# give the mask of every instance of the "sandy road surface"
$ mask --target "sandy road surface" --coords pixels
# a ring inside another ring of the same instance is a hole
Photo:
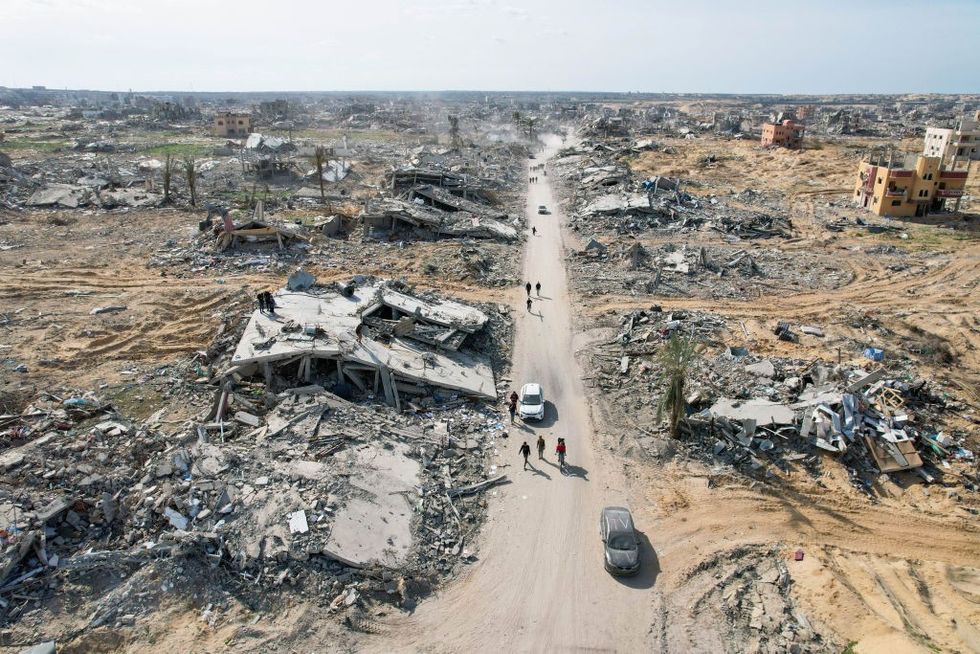
[[[498,489],[479,549],[480,562],[436,597],[422,603],[414,615],[397,624],[380,640],[369,645],[379,651],[397,649],[440,652],[576,650],[641,651],[652,619],[641,615],[655,578],[652,548],[644,549],[645,573],[627,581],[614,579],[603,570],[601,544],[598,538],[598,514],[603,505],[626,503],[623,480],[614,467],[600,461],[594,447],[585,391],[572,349],[571,307],[566,287],[558,209],[545,176],[528,190],[529,223],[538,229],[537,235],[529,238],[524,265],[525,279],[542,284],[541,299],[532,291],[533,309],[527,313],[523,288],[513,294],[518,311],[513,373],[515,386],[530,380],[542,382],[548,406],[543,424],[514,428],[508,442],[500,443],[499,465],[513,482]],[[546,461],[538,461],[532,452],[533,470],[523,471],[518,449],[525,439],[533,448],[539,432],[547,439]],[[559,472],[554,452],[556,436],[566,436],[569,447],[569,474]],[[556,141],[532,163],[542,163],[560,146]],[[554,212],[540,217],[535,211],[542,203]]]

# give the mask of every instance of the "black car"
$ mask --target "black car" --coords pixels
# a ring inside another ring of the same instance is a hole
[[[640,565],[639,554],[639,545],[630,511],[623,507],[607,507],[602,510],[600,518],[600,535],[604,545],[604,568],[613,575],[629,575],[636,574],[639,570]]]

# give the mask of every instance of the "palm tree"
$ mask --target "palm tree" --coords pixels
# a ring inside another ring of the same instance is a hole
[[[679,335],[675,332],[661,349],[657,356],[667,382],[667,387],[658,406],[657,417],[658,422],[666,414],[668,419],[670,434],[673,438],[678,438],[680,421],[684,418],[686,405],[684,391],[687,378],[692,364],[698,355],[694,343],[689,339]]]
[[[188,185],[190,196],[191,205],[196,207],[196,181],[197,171],[195,166],[195,162],[192,156],[186,156],[184,162],[184,170]]]
[[[171,200],[170,193],[174,163],[172,154],[167,154],[165,160],[163,171],[163,187],[164,193],[163,204],[169,204]]]
[[[323,176],[324,172],[324,167],[327,160],[327,153],[326,148],[321,145],[317,145],[314,150],[312,159],[315,166],[318,178],[321,200],[321,204],[325,204],[325,199],[324,180]]]

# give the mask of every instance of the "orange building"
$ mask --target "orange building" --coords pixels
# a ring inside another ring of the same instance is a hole
[[[944,210],[946,199],[955,199],[954,211],[958,211],[960,199],[964,192],[968,174],[967,170],[942,170],[942,158],[918,155],[913,166],[908,162],[900,165],[879,157],[877,161],[868,160],[860,162],[854,196],[859,204],[878,216],[917,217]]]
[[[220,112],[214,115],[213,120],[212,132],[215,136],[224,137],[245,137],[252,132],[251,117],[248,113]]]
[[[802,149],[802,144],[804,132],[804,126],[791,120],[784,120],[780,123],[767,123],[763,125],[761,143],[764,146],[775,146],[784,147],[790,149]]]

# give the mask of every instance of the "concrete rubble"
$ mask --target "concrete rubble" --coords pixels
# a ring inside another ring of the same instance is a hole
[[[275,312],[256,310],[247,324],[225,377],[246,378],[261,374],[271,387],[274,374],[295,379],[298,385],[330,378],[333,387],[352,385],[364,393],[382,394],[390,405],[401,408],[402,396],[429,396],[433,390],[485,399],[496,397],[493,374],[488,360],[459,351],[468,336],[484,328],[489,318],[480,311],[458,303],[412,296],[387,283],[363,281],[334,289],[281,290],[274,294]]]
[[[720,354],[706,354],[699,359],[686,388],[689,414],[681,424],[683,446],[710,461],[733,466],[761,480],[799,464],[816,475],[823,451],[837,457],[849,469],[855,489],[868,494],[878,475],[909,471],[932,483],[951,475],[976,488],[980,480],[968,471],[975,454],[963,446],[966,434],[956,436],[943,433],[934,427],[943,413],[954,410],[933,385],[904,371],[875,366],[864,368],[752,355],[746,348],[726,348],[717,338],[726,321],[715,316],[684,311],[665,312],[656,307],[649,311],[637,311],[622,317],[620,334],[593,357],[601,372],[595,383],[605,389],[630,388],[634,404],[627,412],[642,416],[643,399],[636,399],[635,388],[647,388],[656,395],[660,384],[654,352],[674,333],[704,344]],[[636,436],[643,446],[657,449],[648,429],[642,429]],[[642,362],[624,369],[621,361]]]
[[[313,384],[272,394],[263,385],[244,382],[222,384],[216,416],[208,408],[196,419],[167,421],[165,408],[143,421],[132,420],[95,396],[40,396],[20,414],[0,416],[0,434],[25,443],[0,455],[0,511],[5,523],[0,578],[0,603],[8,609],[11,596],[45,598],[52,592],[51,580],[69,584],[96,569],[129,574],[129,586],[174,565],[229,572],[252,588],[298,584],[333,610],[379,601],[410,606],[440,578],[471,559],[467,544],[483,518],[485,488],[506,481],[489,462],[497,439],[507,433],[495,407],[451,398],[398,412],[371,400],[353,404]],[[91,626],[138,619],[152,607],[115,593],[95,606]]]
[[[685,185],[684,180],[659,176],[639,180],[629,168],[619,163],[634,152],[627,139],[599,141],[587,141],[564,151],[552,164],[566,196],[564,202],[573,228],[591,235],[610,230],[620,234],[635,234],[655,230],[680,233],[695,232],[706,228],[743,239],[789,237],[793,234],[793,225],[787,217],[763,214],[726,205],[717,198],[711,197],[706,201],[682,190]]]

